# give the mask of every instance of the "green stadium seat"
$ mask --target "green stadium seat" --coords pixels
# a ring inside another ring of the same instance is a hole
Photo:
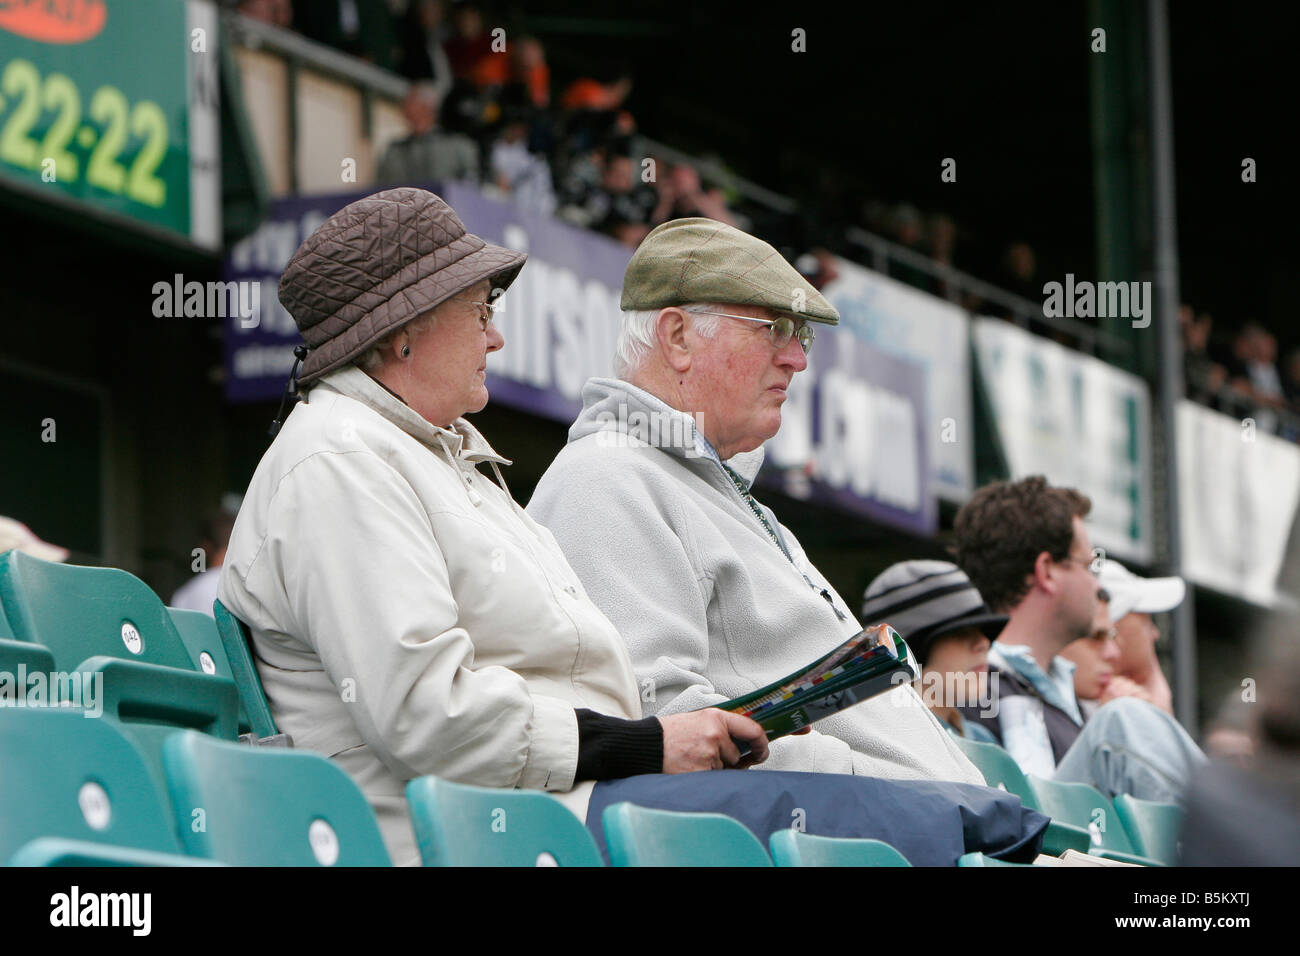
[[[22,865],[120,865],[186,864],[181,848],[139,749],[107,721],[87,718],[81,711],[58,708],[5,708],[0,714],[0,860]]]
[[[988,786],[1001,789],[1018,796],[1024,806],[1042,811],[1030,782],[1010,753],[998,745],[974,741],[954,736],[953,740],[982,774]],[[1093,843],[1085,826],[1079,826],[1067,821],[1053,819],[1044,834],[1042,853],[1057,857],[1068,849],[1087,852]]]
[[[162,601],[141,580],[119,569],[83,567],[43,561],[12,550],[0,557],[0,603],[18,641],[44,647],[52,654],[54,669],[67,674],[98,672],[102,678],[103,712],[141,745],[157,785],[162,787],[161,751],[164,738],[176,728],[191,728],[232,741],[238,736],[238,692],[232,681],[197,670]]]
[[[763,846],[747,828],[730,817],[715,813],[688,813],[644,808],[623,801],[605,808],[601,818],[611,862],[614,866],[731,867],[761,867],[774,865]]]
[[[408,782],[406,792],[417,843],[424,866],[536,866],[545,863],[563,866],[603,866],[602,859],[591,835],[581,821],[554,797],[540,791],[496,789],[456,784],[427,775]]]
[[[0,604],[0,640],[14,640],[15,638],[12,630],[9,625],[3,610],[3,604]]]
[[[53,655],[49,650],[41,645],[9,639],[0,639],[0,672],[5,672],[16,675],[17,668],[20,664],[25,666],[27,672],[39,671],[47,674],[55,669]]]
[[[977,867],[1029,867],[1037,865],[1030,863],[1017,863],[999,860],[980,852],[965,853],[959,858],[957,864],[958,868]]]
[[[854,867],[910,867],[909,861],[891,845],[882,841],[871,839],[832,838],[806,834],[789,828],[772,833],[769,842],[772,857],[777,867],[802,866]]]
[[[188,854],[240,866],[387,866],[391,863],[371,807],[352,779],[337,765],[320,754],[299,750],[256,747],[220,740],[192,731],[181,731],[169,736],[163,747],[163,760],[178,829]]]
[[[39,838],[26,845],[11,858],[8,865],[14,867],[155,867],[178,866],[222,866],[215,862],[181,855],[114,847],[83,841],[54,838]]]
[[[1088,830],[1092,838],[1088,853],[1106,858],[1148,866],[1160,866],[1160,862],[1136,853],[1110,801],[1093,787],[1080,783],[1071,783],[1042,779],[1029,774],[1027,778],[1033,788],[1041,810],[1053,818]]]
[[[1177,866],[1179,859],[1179,837],[1184,815],[1182,808],[1177,805],[1141,800],[1125,794],[1118,794],[1112,802],[1120,822],[1131,841],[1135,853],[1153,859],[1170,866]]]
[[[953,735],[952,740],[982,774],[988,786],[1005,790],[1020,797],[1022,804],[1033,809],[1038,809],[1035,796],[1022,770],[1008,751],[998,745],[973,741]]]
[[[72,671],[91,656],[107,656],[190,671],[194,668],[184,645],[162,602],[144,582],[120,569],[75,566],[43,561],[13,550],[0,557],[0,603],[17,640],[39,643],[50,649],[60,670]]]
[[[214,604],[214,619],[239,695],[244,713],[247,717],[252,732],[262,739],[279,735],[263,687],[250,651],[250,646],[245,625],[218,600]]]
[[[200,672],[226,678],[238,685],[228,659],[225,648],[213,617],[198,611],[168,607],[167,611],[188,652],[194,668]],[[238,713],[238,730],[240,734],[251,732],[251,725],[241,696]]]

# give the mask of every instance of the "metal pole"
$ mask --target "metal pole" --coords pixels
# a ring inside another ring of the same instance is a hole
[[[1167,547],[1169,573],[1182,574],[1182,566],[1178,479],[1179,467],[1176,437],[1176,408],[1183,395],[1180,334],[1178,321],[1179,285],[1177,246],[1173,131],[1166,0],[1147,0],[1150,53],[1150,97],[1154,251],[1155,323],[1159,357],[1158,424],[1163,440]],[[1197,666],[1193,587],[1189,585],[1186,599],[1174,612],[1174,699],[1176,715],[1189,734],[1198,735]]]

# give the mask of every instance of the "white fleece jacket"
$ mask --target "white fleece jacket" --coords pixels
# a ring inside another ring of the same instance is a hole
[[[473,785],[571,791],[579,757],[575,707],[633,720],[642,717],[628,655],[612,625],[590,601],[553,539],[476,466],[507,462],[462,418],[448,430],[430,424],[356,368],[348,367],[325,376],[293,411],[254,474],[231,537],[217,596],[250,627],[260,675],[277,724],[297,745],[332,756],[354,777],[372,803],[394,863],[418,863],[404,792],[406,781],[426,773]],[[593,784],[588,781],[562,798],[582,820]]]
[[[539,482],[527,511],[551,530],[594,601],[614,623],[629,648],[646,713],[670,714],[712,705],[755,690],[816,659],[862,628],[849,607],[806,557],[796,538],[765,508],[769,523],[780,530],[785,549],[772,540],[694,426],[693,419],[625,381],[596,378],[585,383],[582,412],[570,430],[568,443]],[[937,779],[980,784],[984,781],[911,687],[903,685],[819,722],[811,734],[778,739],[762,768],[859,774],[898,779]],[[761,451],[734,458],[728,464],[750,483],[761,465]],[[628,426],[659,446],[627,437]]]

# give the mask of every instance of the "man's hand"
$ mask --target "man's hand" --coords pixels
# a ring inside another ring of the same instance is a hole
[[[1119,697],[1130,696],[1145,700],[1151,703],[1156,703],[1154,697],[1149,691],[1129,678],[1119,675],[1112,677],[1100,696],[1100,702],[1104,704]]]
[[[658,717],[663,729],[663,773],[681,773],[730,767],[743,769],[766,760],[768,755],[768,742],[761,726],[752,719],[712,708],[703,710]],[[737,742],[748,744],[751,754],[741,758]]]

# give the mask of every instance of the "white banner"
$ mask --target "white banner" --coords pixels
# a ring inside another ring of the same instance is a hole
[[[973,489],[973,446],[968,335],[968,320],[963,310],[945,301],[843,259],[834,260],[840,276],[821,291],[842,315],[840,325],[832,330],[818,329],[820,335],[841,335],[850,333],[878,350],[917,363],[925,370],[927,411],[922,430],[929,443],[929,486],[931,494],[956,502],[966,501]]]
[[[1075,488],[1091,498],[1092,509],[1087,520],[1092,542],[1121,559],[1147,565],[1152,558],[1149,388],[1141,378],[1028,332],[1001,319],[975,318],[971,335],[1004,452],[1013,478],[1044,474],[1053,485]]]
[[[1273,604],[1277,596],[1276,585],[1300,495],[1300,446],[1257,431],[1252,419],[1236,419],[1185,400],[1177,407],[1176,422],[1179,457],[1179,488],[1184,572],[1193,582],[1267,606]]]

